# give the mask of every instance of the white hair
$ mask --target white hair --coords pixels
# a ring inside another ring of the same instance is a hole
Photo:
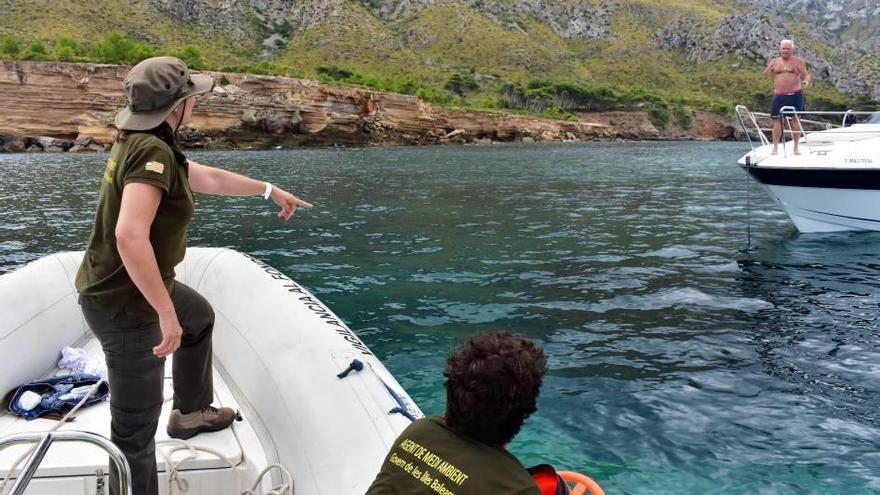
[[[788,39],[782,39],[780,43],[780,47],[787,44],[788,45],[790,45],[793,50],[794,46],[794,42],[792,40]]]

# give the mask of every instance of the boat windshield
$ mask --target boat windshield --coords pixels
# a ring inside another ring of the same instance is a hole
[[[880,112],[874,112],[870,117],[867,122],[867,123],[872,124],[880,124]]]

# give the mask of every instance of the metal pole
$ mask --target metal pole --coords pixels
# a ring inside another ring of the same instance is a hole
[[[120,495],[128,495],[132,494],[130,467],[127,460],[119,448],[109,440],[98,434],[90,432],[71,430],[73,431],[59,431],[52,433],[21,433],[8,436],[0,439],[0,449],[18,444],[41,442],[37,447],[38,452],[48,436],[49,440],[45,448],[48,449],[48,443],[81,441],[93,444],[101,448],[107,452],[112,462],[116,465],[119,476]],[[25,488],[30,479],[24,480],[24,470],[13,486],[13,494],[17,495],[20,493],[14,491],[21,482]],[[27,470],[31,465],[29,458],[28,465],[23,469]],[[34,471],[39,463],[34,462]],[[45,455],[44,451],[39,460]]]
[[[34,448],[25,465],[16,479],[11,489],[11,495],[23,495],[28,485],[34,476],[36,471],[46,454],[53,441],[52,433],[44,433],[40,439],[38,445]]]
[[[751,149],[755,149],[751,139],[750,134],[750,130],[748,129],[742,116],[742,111],[748,112],[747,108],[742,105],[737,105],[735,108],[736,115],[739,120],[742,129],[748,140]],[[760,130],[757,131],[760,133]]]

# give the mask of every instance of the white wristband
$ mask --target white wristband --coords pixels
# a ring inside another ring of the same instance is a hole
[[[264,184],[266,185],[265,190],[263,194],[263,198],[267,200],[268,200],[272,192],[273,187],[271,183],[267,182]]]

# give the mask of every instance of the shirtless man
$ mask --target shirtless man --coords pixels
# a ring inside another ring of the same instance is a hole
[[[794,107],[796,111],[804,111],[804,98],[801,90],[811,84],[811,75],[807,70],[805,61],[799,57],[793,56],[794,44],[792,40],[781,40],[779,50],[780,56],[771,60],[763,72],[764,77],[772,75],[774,82],[774,96],[772,101],[770,114],[773,120],[772,135],[773,143],[772,154],[778,154],[778,145],[782,131],[781,108],[785,106]],[[793,154],[798,155],[798,144],[801,129],[799,119],[795,118],[792,122],[793,140]]]

